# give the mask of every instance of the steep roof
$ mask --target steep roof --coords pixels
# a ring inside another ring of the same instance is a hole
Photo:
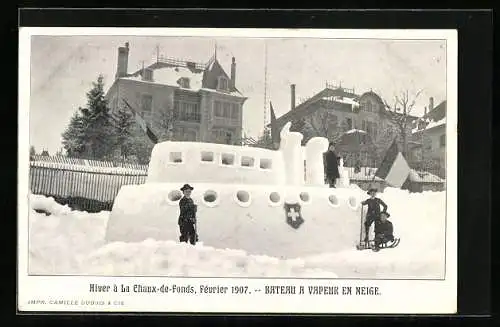
[[[357,99],[359,96],[353,93],[347,92],[343,89],[339,88],[335,89],[326,88],[321,91],[312,97],[301,103],[292,110],[289,111],[276,119],[276,125],[283,125],[287,122],[293,119],[298,119],[308,115],[312,113],[322,106],[326,104],[327,100],[324,98],[333,97],[343,97],[351,99]],[[346,110],[346,106],[342,106],[342,103],[338,102],[340,103],[339,108],[344,108],[340,110]]]
[[[134,80],[140,82],[181,87],[179,80],[184,77],[190,79],[190,86],[189,90],[196,91],[203,90],[213,92],[218,92],[217,87],[218,77],[223,76],[229,81],[230,79],[216,58],[214,58],[205,65],[187,61],[168,60],[156,62],[144,68],[153,71],[153,81],[142,80],[143,68],[133,73],[121,78],[121,79]],[[243,97],[243,94],[235,87],[229,92],[219,92],[236,96]]]
[[[361,96],[341,88],[332,89],[327,87],[312,97],[298,105],[296,108],[287,112],[275,120],[276,126],[281,126],[292,120],[302,118],[314,112],[320,108],[331,108],[339,111],[352,112],[354,108],[359,107],[359,100],[366,96],[373,96],[378,101],[382,108],[386,109],[384,102],[379,95],[372,91],[365,92]],[[402,114],[395,112],[383,110],[383,113],[389,116],[402,116]],[[408,115],[411,120],[418,119],[416,116]],[[334,101],[327,101],[329,97]]]
[[[446,105],[447,103],[445,99],[437,106],[425,115],[418,119],[417,125],[415,127],[412,131],[413,134],[418,133],[424,130],[429,130],[438,127],[446,125]]]
[[[423,118],[429,118],[434,121],[438,121],[441,120],[446,117],[447,102],[444,100],[437,106],[430,111],[425,115],[424,114]]]

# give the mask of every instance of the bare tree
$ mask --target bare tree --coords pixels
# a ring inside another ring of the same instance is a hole
[[[396,127],[398,135],[402,141],[403,149],[402,153],[407,158],[408,142],[408,132],[411,128],[412,120],[411,114],[415,106],[417,100],[423,91],[424,90],[420,90],[411,96],[409,91],[405,90],[394,96],[393,105],[389,105],[384,99],[384,103],[389,112],[389,118]]]
[[[303,125],[302,132],[304,136],[304,139],[307,143],[307,140],[315,136],[320,137],[324,137],[330,140],[334,140],[341,136],[346,126],[338,126],[337,122],[333,120],[333,116],[331,112],[325,109],[320,109],[312,115],[306,117]]]

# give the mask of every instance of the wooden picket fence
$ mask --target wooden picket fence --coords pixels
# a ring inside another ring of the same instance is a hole
[[[61,159],[54,157],[46,157],[42,159],[30,161],[30,171],[29,180],[31,193],[52,197],[61,204],[67,204],[74,209],[95,212],[106,210],[111,210],[114,199],[123,185],[142,184],[146,182],[147,174],[147,166],[137,165],[124,165],[120,167],[121,163],[109,162],[101,162],[70,158]]]

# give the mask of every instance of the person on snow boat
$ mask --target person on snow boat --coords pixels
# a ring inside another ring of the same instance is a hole
[[[191,193],[194,188],[188,184],[186,184],[180,189],[183,193],[183,197],[180,199],[179,204],[180,212],[178,222],[180,233],[181,234],[179,238],[180,242],[189,242],[194,246],[198,240],[198,236],[196,230],[196,220],[197,206],[194,202],[191,197]]]
[[[380,217],[381,213],[380,206],[384,207],[382,212],[387,212],[387,206],[381,199],[376,197],[377,189],[375,188],[370,188],[367,193],[370,197],[370,198],[362,202],[362,206],[367,205],[368,207],[366,216],[364,224],[365,230],[365,236],[364,241],[366,245],[369,240],[369,230],[372,224],[375,222],[375,224],[380,221]]]
[[[375,235],[374,246],[373,251],[379,251],[381,245],[386,243],[395,241],[393,233],[393,223],[386,219],[389,218],[390,214],[386,212],[382,212],[380,217],[380,221],[375,223]]]

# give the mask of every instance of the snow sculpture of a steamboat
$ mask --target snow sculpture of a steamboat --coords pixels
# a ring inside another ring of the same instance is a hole
[[[344,171],[340,169],[341,177],[338,188],[330,188],[324,183],[323,153],[328,149],[328,139],[319,137],[313,138],[301,147],[302,134],[289,131],[290,123],[281,130],[281,142],[278,150],[205,143],[167,141],[155,145],[152,151],[146,184],[123,186],[115,199],[108,223],[106,234],[106,242],[140,242],[147,239],[179,241],[178,219],[182,185],[188,183],[194,187],[191,197],[198,206],[197,219],[197,229],[200,240],[205,246],[243,250],[250,254],[292,258],[318,253],[333,252],[352,248],[359,238],[361,192],[347,187],[348,179]]]

